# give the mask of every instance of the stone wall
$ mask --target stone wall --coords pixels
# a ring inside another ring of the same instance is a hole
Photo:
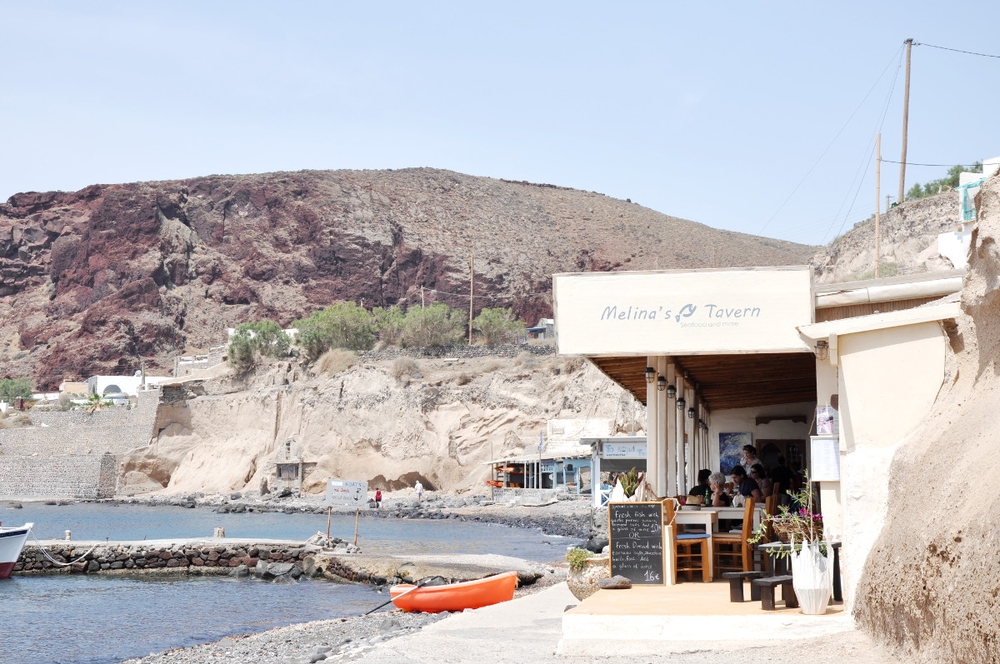
[[[0,429],[0,497],[33,498],[96,498],[113,497],[116,489],[120,456],[129,450],[148,445],[153,432],[160,392],[154,389],[140,392],[136,407],[131,409],[114,408],[88,413],[84,411],[49,412],[41,411],[29,413],[34,426],[24,428]]]
[[[537,356],[543,356],[554,355],[556,351],[555,344],[505,344],[501,345],[457,345],[444,347],[410,348],[389,349],[357,353],[360,360],[383,361],[391,360],[401,357],[424,358],[464,358],[497,357],[513,358],[525,353]]]
[[[91,499],[113,497],[116,481],[117,460],[112,454],[94,455],[62,455],[43,458],[3,453],[0,457],[0,497],[28,498],[33,497],[76,498]],[[109,478],[108,470],[109,465],[112,470]]]
[[[117,571],[154,570],[174,571],[180,573],[206,573],[225,574],[241,565],[264,568],[271,563],[286,563],[302,569],[302,562],[310,554],[304,546],[292,544],[271,544],[261,545],[242,542],[227,543],[223,540],[218,543],[179,543],[167,546],[138,543],[119,543],[94,547],[84,543],[69,543],[44,546],[47,557],[38,545],[26,545],[13,571],[17,573],[97,573]],[[54,564],[49,557],[61,563],[73,563],[67,566]]]

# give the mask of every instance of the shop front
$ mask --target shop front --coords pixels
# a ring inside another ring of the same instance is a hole
[[[774,468],[781,460],[792,472],[806,471],[818,484],[826,533],[843,541],[844,587],[848,607],[864,559],[882,523],[891,455],[928,410],[944,378],[948,320],[957,314],[957,303],[938,299],[961,288],[961,277],[955,273],[818,286],[807,266],[792,267],[616,273],[559,274],[554,277],[555,314],[559,354],[584,356],[648,407],[644,457],[646,480],[657,497],[686,494],[701,469],[726,472],[742,460],[743,446],[752,444],[764,465]],[[595,450],[594,479],[609,471],[609,459]]]

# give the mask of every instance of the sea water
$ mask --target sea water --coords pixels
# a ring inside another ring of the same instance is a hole
[[[389,599],[370,586],[303,579],[296,583],[277,583],[225,577],[174,577],[60,574],[44,576],[14,576],[0,584],[0,614],[5,625],[0,650],[1,664],[107,664],[168,649],[215,641],[227,635],[242,634],[295,623],[361,614]],[[203,509],[76,503],[62,506],[25,503],[23,510],[0,509],[0,517],[7,526],[33,521],[38,539],[61,539],[69,529],[75,541],[166,539],[210,536],[216,526],[225,528],[226,537],[303,540],[326,529],[326,514],[274,513],[219,514]],[[541,562],[561,560],[571,540],[503,526],[450,520],[386,519],[361,516],[358,526],[358,545],[367,553],[499,553]],[[338,513],[331,520],[330,535],[353,541],[355,514]]]

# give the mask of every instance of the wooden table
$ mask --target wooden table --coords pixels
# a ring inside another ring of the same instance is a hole
[[[701,511],[708,511],[717,512],[717,520],[725,520],[742,521],[744,516],[745,511],[743,507],[702,507]],[[760,524],[763,512],[763,506],[755,507],[754,513],[753,528],[755,528]],[[715,528],[718,528],[716,520]]]

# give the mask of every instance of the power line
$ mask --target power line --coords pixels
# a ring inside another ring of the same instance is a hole
[[[802,185],[809,177],[835,143],[878,85],[893,63],[901,53],[903,48],[901,45],[861,101],[854,110],[821,154],[798,183],[792,190],[778,208],[761,228],[757,235],[762,235],[764,231],[788,203]],[[900,64],[897,62],[897,77]],[[893,82],[893,89],[895,84],[895,76]]]
[[[932,164],[924,163],[906,162],[906,165],[918,166],[935,167],[947,167],[949,168],[954,166],[957,164]],[[902,162],[885,159],[881,159],[882,162],[887,163],[899,164]]]
[[[1000,59],[1000,55],[995,55],[976,52],[940,46],[914,41],[914,45],[923,46],[965,54],[982,57],[995,58]]]

